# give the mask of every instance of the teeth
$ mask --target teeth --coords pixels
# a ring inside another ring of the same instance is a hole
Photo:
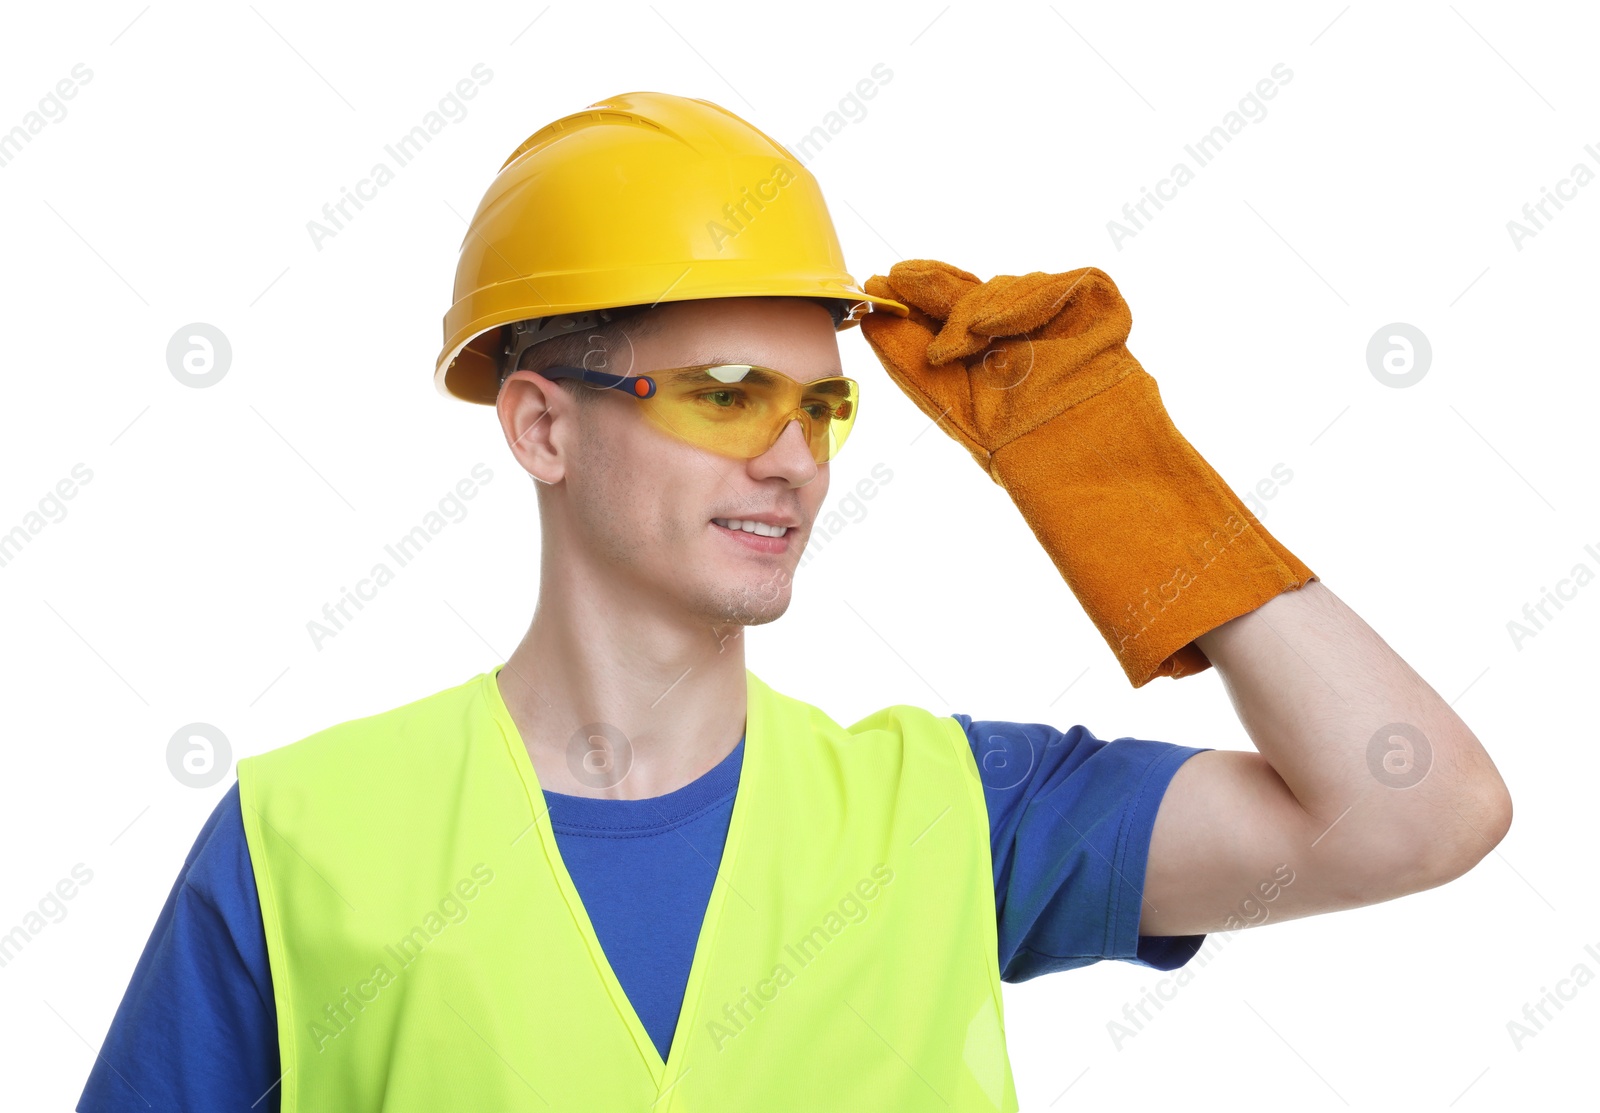
[[[769,525],[752,520],[724,519],[712,519],[715,523],[731,529],[754,533],[761,536],[778,537],[783,536],[787,531],[787,527]]]

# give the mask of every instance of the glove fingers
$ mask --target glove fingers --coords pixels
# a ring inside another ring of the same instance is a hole
[[[908,307],[908,314],[904,319],[885,311],[873,310],[862,318],[862,323],[873,321],[875,326],[882,326],[891,315],[898,321],[915,325],[926,334],[926,340],[931,341],[943,326],[943,319],[931,316],[888,279],[880,275],[873,275],[863,284],[863,289],[868,294],[902,302]]]
[[[962,269],[936,260],[917,259],[898,262],[891,267],[888,280],[898,293],[897,299],[943,321],[949,317],[955,304],[982,284],[976,276]]]
[[[1016,276],[1001,275],[959,300],[952,308],[943,328],[928,349],[929,362],[937,366],[955,359],[963,359],[981,352],[988,346],[994,334],[973,328],[975,316],[988,312],[989,306],[1007,300],[1009,291],[1024,280]]]
[[[1099,319],[1101,314],[1115,310],[1123,302],[1110,278],[1097,268],[1088,267],[1057,274],[1034,272],[1021,277],[1010,285],[985,292],[981,306],[974,306],[970,329],[988,336],[1013,336],[1032,332],[1059,321],[1064,327],[1069,318],[1082,317],[1087,309],[1089,319]],[[1077,309],[1073,314],[1062,313],[1068,306]],[[1047,331],[1045,338],[1053,338]]]

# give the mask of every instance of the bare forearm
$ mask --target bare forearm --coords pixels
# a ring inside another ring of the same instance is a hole
[[[1503,835],[1510,821],[1510,798],[1493,763],[1473,733],[1442,698],[1360,618],[1319,581],[1313,581],[1195,639],[1221,677],[1247,734],[1308,813],[1322,822],[1322,836],[1355,855],[1371,861],[1426,860],[1442,874],[1455,875],[1483,856]]]

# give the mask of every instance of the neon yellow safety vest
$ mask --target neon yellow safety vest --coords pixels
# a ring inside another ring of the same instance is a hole
[[[277,1012],[283,1113],[390,1111],[724,1113],[940,1110],[1014,1113],[1019,1108],[1005,1044],[988,821],[977,766],[959,722],[909,705],[889,706],[844,729],[815,707],[775,692],[748,670],[745,752],[725,847],[699,935],[676,1032],[665,1064],[619,984],[562,860],[530,758],[498,691],[497,670],[380,715],[341,724],[238,764],[244,824],[264,921]]]

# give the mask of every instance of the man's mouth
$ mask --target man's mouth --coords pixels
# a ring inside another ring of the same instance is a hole
[[[752,520],[714,518],[712,522],[727,529],[741,531],[767,537],[784,537],[789,527],[768,524]]]

